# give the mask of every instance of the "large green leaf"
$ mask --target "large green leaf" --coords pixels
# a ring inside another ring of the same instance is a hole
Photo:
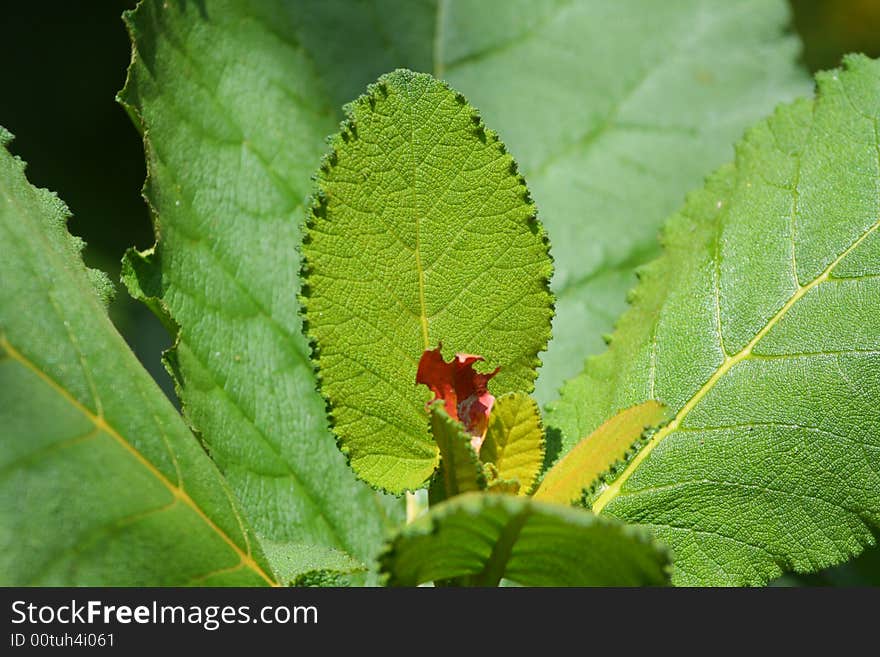
[[[415,385],[420,355],[442,341],[445,351],[478,354],[501,370],[489,385],[495,393],[532,390],[538,354],[549,341],[552,300],[547,286],[552,268],[545,236],[515,162],[494,134],[485,127],[463,97],[429,75],[399,70],[383,77],[348,108],[348,117],[317,177],[317,190],[303,244],[304,308],[308,332],[316,341],[314,360],[321,373],[321,390],[328,400],[335,430],[355,472],[372,484],[395,492],[423,486],[438,465],[438,448],[428,429],[426,404],[432,397],[427,387]]]
[[[762,584],[785,570],[810,571],[845,560],[874,542],[880,523],[880,194],[880,62],[852,56],[844,70],[820,74],[818,98],[785,106],[749,132],[738,147],[735,163],[718,171],[669,223],[665,232],[665,256],[644,269],[633,307],[621,320],[608,353],[589,362],[583,374],[568,384],[551,420],[571,438],[585,435],[620,408],[645,399],[662,399],[675,415],[672,421],[653,436],[616,478],[609,477],[593,501],[593,509],[648,526],[675,551],[677,583]]]
[[[666,550],[650,539],[648,532],[575,508],[533,501],[523,497],[470,493],[433,507],[429,513],[404,528],[390,543],[380,562],[391,586],[413,586],[427,582],[464,578],[459,580],[475,586],[496,586],[503,577],[521,585],[540,586],[662,585],[668,581]]]
[[[307,345],[301,334],[296,297],[302,203],[324,146],[319,136],[331,133],[337,123],[320,90],[323,86],[307,54],[274,30],[277,22],[263,13],[272,9],[244,3],[144,3],[126,17],[133,41],[133,60],[121,98],[144,134],[149,176],[144,192],[154,213],[158,245],[146,254],[129,254],[124,274],[131,293],[146,300],[176,333],[176,345],[168,359],[186,414],[239,498],[257,533],[279,543],[309,544],[341,550],[364,562],[375,556],[386,529],[385,503],[354,479],[326,426],[324,403],[316,392]]]
[[[67,208],[51,193],[31,187],[23,174],[24,165],[5,149],[11,135],[0,128],[0,509],[0,585],[262,585],[275,582],[257,542],[244,523],[223,480],[179,416],[115,331],[95,287],[96,273],[85,268],[78,254],[82,244],[66,233]]]

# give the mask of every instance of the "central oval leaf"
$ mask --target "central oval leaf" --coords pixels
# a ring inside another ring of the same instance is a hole
[[[457,352],[482,354],[488,368],[502,367],[490,384],[492,394],[533,390],[539,352],[547,347],[553,303],[548,285],[552,267],[547,241],[524,181],[507,149],[462,96],[429,75],[399,70],[382,77],[346,109],[346,117],[318,173],[303,242],[303,311],[322,393],[328,401],[331,424],[356,474],[373,485],[395,493],[424,486],[438,464],[438,449],[428,430],[428,389],[414,384],[420,354],[442,342],[447,357]]]

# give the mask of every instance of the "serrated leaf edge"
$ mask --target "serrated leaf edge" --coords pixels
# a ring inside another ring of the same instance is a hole
[[[377,559],[380,571],[380,583],[384,586],[400,586],[390,568],[396,558],[398,542],[407,538],[434,535],[439,533],[441,520],[447,515],[455,513],[461,508],[468,514],[475,515],[482,511],[487,505],[515,506],[511,515],[524,512],[528,516],[533,514],[535,507],[551,515],[555,515],[567,523],[573,519],[578,524],[586,526],[598,523],[610,526],[620,531],[623,536],[632,539],[639,544],[651,546],[664,560],[662,571],[668,580],[673,573],[672,552],[647,529],[638,525],[625,523],[585,511],[583,518],[569,515],[574,510],[571,506],[533,500],[529,498],[502,493],[475,492],[467,493],[437,505],[424,515],[414,522],[404,526],[387,540]],[[522,508],[516,509],[521,504]]]
[[[312,230],[317,219],[326,216],[327,193],[321,185],[321,173],[326,174],[338,164],[338,148],[350,141],[358,139],[358,130],[354,114],[355,107],[367,105],[372,111],[380,95],[384,99],[388,97],[388,79],[395,75],[426,75],[454,95],[459,104],[468,104],[464,95],[453,89],[447,82],[424,73],[416,73],[406,68],[398,68],[379,77],[377,81],[368,85],[365,93],[342,107],[344,116],[336,133],[328,137],[329,150],[323,157],[312,179],[314,183],[314,190],[305,203],[305,214],[301,228],[303,237],[299,250],[300,263],[298,299],[302,330],[310,349],[310,357],[317,383],[317,389],[324,401],[330,430],[339,449],[357,478],[376,490],[397,496],[423,489],[429,485],[433,475],[427,477],[420,486],[393,488],[380,486],[366,479],[352,464],[351,450],[345,444],[345,440],[336,430],[335,406],[324,390],[320,348],[315,335],[311,332],[308,311],[311,292],[309,285],[310,266],[301,245],[310,243]],[[536,206],[515,160],[511,156],[510,173],[516,177],[521,190],[523,200],[530,205],[532,211],[527,223],[540,237],[548,262],[547,270],[541,280],[550,310],[549,321],[551,325],[555,312],[555,298],[550,287],[553,270],[553,261],[548,233],[539,219]],[[485,143],[495,145],[502,154],[507,154],[507,148],[494,131],[486,127],[478,110],[472,107],[471,119],[474,124],[474,134]],[[551,328],[532,361],[530,389],[525,392],[533,391],[538,370],[542,364],[539,354],[546,350],[552,335]],[[436,474],[439,464],[439,449],[432,470]],[[425,350],[432,345],[425,343]]]

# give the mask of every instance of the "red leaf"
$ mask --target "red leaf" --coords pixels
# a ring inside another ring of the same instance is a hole
[[[478,452],[486,431],[488,421],[495,399],[487,390],[488,381],[501,369],[497,367],[493,372],[484,374],[473,371],[473,363],[484,360],[482,356],[467,354],[456,354],[452,361],[447,363],[443,360],[440,344],[436,349],[424,351],[419,362],[415,383],[427,385],[436,397],[429,403],[439,400],[443,400],[446,412],[454,419],[458,420],[473,437],[472,444]]]

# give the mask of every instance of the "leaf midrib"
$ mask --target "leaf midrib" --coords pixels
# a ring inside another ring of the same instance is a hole
[[[95,414],[76,399],[62,386],[10,343],[6,336],[0,336],[0,346],[8,355],[37,376],[66,401],[83,415],[98,429],[111,437],[162,484],[166,487],[173,497],[190,507],[202,521],[224,541],[236,553],[240,561],[235,567],[247,566],[271,586],[280,586],[277,582],[262,569],[253,558],[249,549],[246,553],[225,531],[221,529],[189,495],[182,486],[173,483],[154,465],[101,416]]]
[[[684,405],[671,422],[657,433],[633,459],[616,480],[597,497],[592,506],[593,512],[598,514],[614,499],[619,495],[622,486],[654,449],[661,442],[670,434],[676,431],[686,417],[725,374],[738,363],[749,358],[753,349],[760,341],[787,313],[793,306],[811,290],[827,280],[835,267],[880,227],[879,219],[853,242],[815,278],[805,285],[799,286],[797,290],[757,333],[752,340],[735,355],[726,357],[722,363],[710,377]]]
[[[412,199],[411,203],[414,216],[415,237],[414,242],[414,252],[418,277],[420,313],[420,323],[424,350],[430,349],[428,322],[425,293],[425,273],[421,258],[420,225],[420,221],[416,190],[417,183],[414,130],[415,119],[414,114],[414,103],[410,103],[409,111],[410,139],[409,138],[412,182],[411,191]],[[444,0],[438,0],[439,4]]]

